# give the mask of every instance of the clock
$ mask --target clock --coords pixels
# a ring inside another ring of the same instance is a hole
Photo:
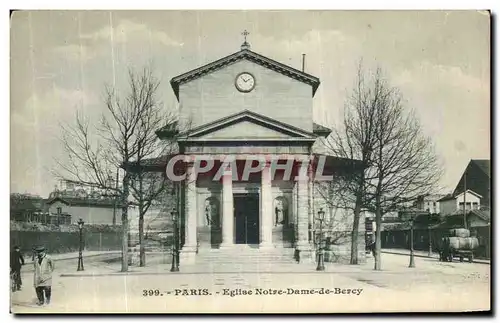
[[[239,74],[236,78],[235,83],[236,88],[241,92],[249,92],[253,90],[255,86],[255,79],[252,74],[251,74],[247,72],[244,72]]]

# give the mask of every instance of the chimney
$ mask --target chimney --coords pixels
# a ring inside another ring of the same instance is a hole
[[[306,54],[302,54],[302,72],[305,72],[305,58]]]

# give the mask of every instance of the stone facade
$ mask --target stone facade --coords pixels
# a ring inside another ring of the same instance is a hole
[[[194,170],[195,162],[184,162],[187,179],[183,182],[180,206],[182,238],[181,262],[190,262],[214,250],[233,250],[239,245],[250,245],[264,252],[271,250],[282,250],[282,254],[290,254],[287,250],[296,250],[297,260],[301,262],[315,261],[318,236],[318,210],[323,209],[328,219],[328,227],[321,230],[324,234],[322,241],[334,241],[329,247],[328,254],[333,261],[341,261],[350,255],[350,233],[353,216],[341,210],[332,210],[316,191],[313,177],[316,165],[308,161],[314,156],[312,147],[320,137],[315,133],[312,115],[312,100],[319,83],[317,78],[254,53],[246,48],[232,55],[172,79],[171,83],[180,105],[180,118],[191,126],[179,139],[179,153],[190,156],[209,156],[220,163],[230,158],[238,162],[230,165],[218,179],[213,173],[196,174]],[[287,155],[287,160],[292,157],[293,175],[288,178],[276,176],[269,155]],[[247,179],[241,178],[242,166],[249,154],[262,157],[265,161],[262,168]],[[247,91],[239,91],[235,85],[240,73],[248,73],[254,77],[254,87]],[[364,229],[360,229],[360,257],[364,259]]]
[[[311,86],[298,81],[252,62],[244,60],[229,65],[224,68],[181,85],[179,91],[181,118],[190,121],[193,128],[244,110],[248,110],[300,128],[306,131],[312,132],[313,123],[312,116],[312,95]],[[243,71],[252,73],[255,77],[256,83],[255,89],[248,93],[239,92],[234,85],[236,76]],[[245,130],[239,124],[237,130]]]

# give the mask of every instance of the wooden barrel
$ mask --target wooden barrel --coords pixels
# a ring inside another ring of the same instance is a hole
[[[454,250],[474,250],[479,246],[478,239],[475,237],[468,237],[464,238],[460,237],[450,237],[448,238],[449,246],[450,248]]]
[[[459,229],[452,229],[449,231],[450,237],[457,237],[466,238],[470,237],[470,231],[467,229],[461,228],[457,228]]]

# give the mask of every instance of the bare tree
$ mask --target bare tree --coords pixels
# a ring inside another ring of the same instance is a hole
[[[375,76],[373,87],[374,93],[378,93],[377,100],[373,106],[376,125],[374,133],[375,143],[371,163],[375,179],[369,182],[367,209],[375,214],[376,220],[375,270],[381,270],[381,234],[382,218],[384,214],[396,211],[403,206],[416,200],[419,196],[433,193],[442,175],[442,168],[433,146],[432,140],[424,134],[418,118],[412,110],[405,108],[401,94],[397,89],[388,85],[387,81],[383,79],[379,68]]]
[[[332,152],[342,157],[360,160],[364,169],[359,175],[355,174],[351,181],[345,181],[344,185],[337,191],[345,207],[354,205],[354,217],[352,234],[351,263],[357,263],[357,246],[360,217],[363,210],[367,210],[376,214],[376,236],[375,269],[381,270],[381,227],[383,215],[389,212],[396,211],[402,206],[422,195],[432,192],[440,178],[442,172],[430,139],[425,136],[418,120],[412,111],[404,107],[402,97],[397,89],[388,85],[379,68],[368,81],[360,64],[358,71],[357,83],[349,102],[345,108],[343,124],[334,132],[327,142]]]
[[[148,106],[146,113],[142,114],[139,122],[137,126],[136,155],[134,161],[128,164],[128,170],[131,175],[131,193],[133,198],[137,204],[139,215],[138,223],[139,235],[140,255],[139,266],[146,266],[144,229],[144,217],[152,205],[162,203],[158,199],[167,187],[164,173],[154,172],[148,169],[146,163],[149,158],[160,157],[172,153],[176,147],[169,142],[160,140],[157,135],[157,131],[163,126],[176,124],[176,120],[173,115],[164,113],[162,107],[156,100],[152,94],[146,103]],[[139,85],[144,82],[149,83],[153,95],[159,85],[160,84],[149,74],[144,79],[140,80]]]
[[[156,93],[160,82],[154,77],[151,68],[147,67],[138,73],[129,69],[129,89],[123,97],[114,87],[105,86],[105,102],[106,110],[102,114],[99,124],[91,128],[88,119],[77,113],[75,126],[62,126],[62,141],[68,157],[67,161],[58,161],[59,169],[54,171],[57,176],[66,180],[114,192],[115,196],[119,196],[122,213],[122,271],[128,271],[128,234],[129,230],[128,213],[130,193],[139,205],[143,216],[161,189],[162,181],[144,182],[151,180],[154,176],[144,174],[141,167],[130,167],[140,164],[144,159],[156,157],[164,151],[159,145],[155,132],[161,126],[173,122],[173,118],[169,115],[162,112],[162,108],[156,97]],[[120,185],[115,185],[110,179],[118,167],[125,168],[120,180]]]
[[[327,148],[336,156],[350,159],[359,160],[361,170],[354,172],[334,183],[330,190],[334,190],[335,194],[338,198],[336,201],[337,206],[346,209],[351,209],[353,212],[353,222],[351,238],[351,253],[350,264],[358,264],[358,250],[359,228],[360,220],[364,206],[368,202],[366,199],[367,182],[374,178],[373,170],[370,167],[371,163],[372,153],[375,143],[374,133],[376,121],[375,116],[375,112],[372,107],[376,102],[378,98],[378,94],[366,84],[361,63],[358,65],[356,85],[346,103],[344,110],[344,117],[341,125],[333,129],[331,136],[327,137],[326,144]]]

